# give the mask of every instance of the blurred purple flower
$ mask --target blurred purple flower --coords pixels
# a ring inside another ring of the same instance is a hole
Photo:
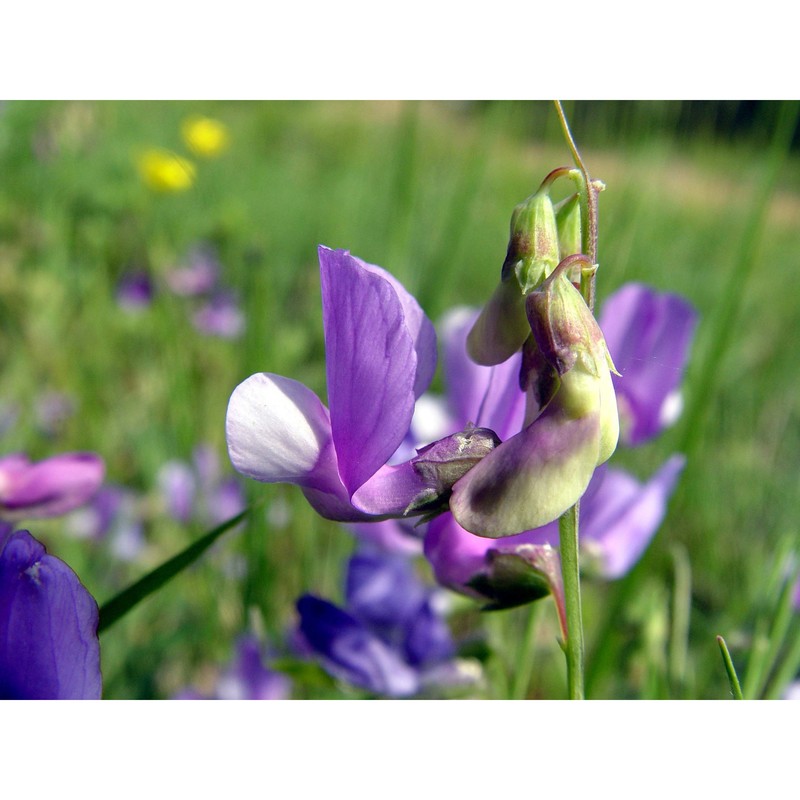
[[[782,699],[789,700],[800,701],[800,681],[795,681],[788,686],[784,692]]]
[[[191,250],[185,263],[166,272],[166,282],[173,293],[182,296],[194,296],[201,295],[211,292],[216,285],[220,271],[219,261],[211,248],[204,246],[198,246]]]
[[[97,636],[98,614],[97,604],[72,570],[62,561],[46,552],[45,548],[25,530],[12,532],[9,525],[0,530],[0,699],[100,699],[102,687],[99,645]]]
[[[24,454],[14,454],[0,458],[0,519],[15,521],[23,519],[58,516],[79,507],[91,499],[101,486],[105,471],[104,461],[94,453],[65,453],[32,464]]]
[[[666,515],[668,501],[674,490],[685,464],[685,456],[673,454],[646,483],[642,484],[623,470],[608,468],[598,470],[581,504],[581,547],[589,558],[587,567],[592,568],[603,578],[616,579],[626,574],[643,554]]]
[[[210,445],[198,445],[194,450],[191,464],[176,460],[170,461],[163,465],[157,476],[160,492],[169,515],[180,522],[187,523],[194,518],[204,524],[218,524],[240,513],[246,506],[245,498],[238,481],[233,475],[222,477],[217,453]]]
[[[230,666],[224,670],[217,681],[213,694],[205,695],[193,689],[187,689],[176,695],[175,699],[244,700],[280,700],[289,699],[291,692],[291,680],[281,673],[271,670],[265,666],[260,644],[256,638],[249,634],[240,638],[236,646],[236,655]]]
[[[200,332],[208,335],[231,339],[237,338],[243,333],[245,326],[245,318],[234,296],[230,292],[217,291],[194,313],[192,320],[194,327]]]
[[[55,437],[61,433],[67,420],[75,414],[76,406],[75,401],[65,393],[53,391],[48,391],[40,394],[36,399],[34,405],[34,412],[38,428],[47,436]]]
[[[193,517],[195,509],[194,504],[196,488],[196,482],[194,472],[187,463],[176,460],[171,460],[162,465],[157,474],[157,481],[161,495],[164,499],[168,514],[174,519],[185,524]]]
[[[137,500],[133,493],[121,486],[107,485],[102,487],[88,504],[72,512],[65,520],[66,531],[76,537],[97,541],[106,540],[113,555],[124,561],[134,561],[140,556],[145,546],[143,521],[137,509]]]
[[[154,287],[148,274],[144,270],[125,273],[118,282],[116,290],[116,301],[123,310],[134,312],[140,311],[150,306],[154,293]]]
[[[19,417],[20,411],[19,407],[16,403],[8,402],[0,402],[0,436],[2,436],[11,428],[15,425]]]
[[[346,585],[346,603],[344,609],[316,596],[305,595],[298,600],[301,642],[332,676],[375,694],[396,697],[412,696],[431,686],[464,685],[474,681],[475,675],[455,659],[456,651],[453,640],[439,604],[443,596],[420,582],[410,560],[402,555],[364,551],[354,554],[349,563]]]
[[[642,284],[631,283],[625,285],[607,299],[603,305],[599,321],[615,365],[621,376],[613,376],[621,422],[621,440],[629,446],[639,445],[653,438],[677,419],[681,409],[679,389],[698,318],[697,314],[689,303],[679,295],[657,292]]]
[[[368,520],[386,512],[373,508],[368,500],[354,506],[351,497],[383,468],[403,442],[411,422],[415,401],[429,384],[437,364],[434,328],[412,296],[386,271],[351,256],[347,251],[319,248],[329,408],[302,383],[267,372],[251,376],[234,390],[227,409],[226,430],[229,454],[234,467],[244,475],[265,482],[297,483],[313,507],[324,517],[342,521]],[[377,506],[382,506],[387,493],[378,493]],[[400,506],[412,499],[413,495],[399,499]]]

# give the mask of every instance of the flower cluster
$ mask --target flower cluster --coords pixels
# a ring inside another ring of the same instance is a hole
[[[424,548],[441,584],[488,599],[495,608],[517,604],[559,590],[548,546],[557,539],[557,517],[584,494],[582,542],[603,576],[619,577],[636,561],[663,518],[667,500],[683,467],[682,456],[674,456],[644,485],[620,470],[602,467],[617,443],[617,395],[620,399],[623,443],[638,444],[656,434],[674,417],[683,365],[696,321],[694,312],[683,299],[631,284],[608,300],[598,326],[563,267],[548,273],[521,302],[514,297],[514,314],[523,309],[529,331],[521,345],[506,314],[494,306],[509,303],[504,285],[480,315],[466,310],[450,315],[442,328],[448,407],[432,423],[427,389],[436,366],[435,329],[410,294],[388,273],[345,252],[319,248],[328,387],[328,407],[306,385],[270,372],[253,375],[237,387],[230,399],[226,423],[229,453],[236,470],[260,481],[297,483],[313,507],[326,518],[354,523],[418,516],[430,518]],[[613,376],[609,350],[618,365]],[[519,560],[530,569],[516,569]]]
[[[393,697],[413,696],[429,688],[461,686],[475,681],[475,670],[455,658],[456,649],[441,607],[445,597],[424,585],[416,573],[411,559],[407,554],[391,553],[363,544],[348,562],[344,608],[309,593],[297,601],[301,647],[309,657],[314,657],[334,677],[378,695]]]
[[[206,335],[229,339],[241,337],[245,327],[245,318],[235,294],[220,282],[221,264],[211,247],[200,245],[191,249],[183,262],[165,271],[164,282],[171,293],[183,298],[191,298],[193,305],[190,318],[194,329]],[[149,307],[156,293],[156,283],[148,273],[139,269],[124,273],[117,286],[116,295],[118,304],[126,311],[137,312]]]

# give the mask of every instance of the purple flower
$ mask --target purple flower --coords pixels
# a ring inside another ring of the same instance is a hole
[[[684,457],[676,455],[670,458],[644,486],[622,470],[603,467],[595,471],[581,502],[581,545],[594,568],[602,576],[609,579],[620,577],[637,561],[660,525],[666,511],[666,505],[684,465]],[[516,555],[528,560],[542,555],[541,546],[558,544],[558,523],[554,522],[497,541],[473,535],[460,526],[451,514],[443,514],[429,524],[425,540],[425,553],[440,584],[499,605],[511,605],[530,601],[543,593],[534,576],[522,569],[509,577],[508,569],[513,563],[507,559],[498,560],[498,556]],[[470,419],[497,430],[504,438],[521,425],[524,411],[524,396],[516,380],[521,361],[519,354],[494,367],[479,366],[471,362],[466,353],[467,334],[473,323],[475,312],[462,308],[450,313],[441,326],[449,413],[437,412],[444,425],[460,426]],[[673,361],[673,369],[682,372],[683,363]],[[656,392],[664,384],[658,375],[655,381]],[[639,332],[629,327],[626,335],[636,337]],[[675,322],[681,330],[683,324],[679,315]],[[618,342],[624,352],[627,342]]]
[[[193,325],[200,332],[208,335],[231,339],[237,338],[243,333],[245,326],[245,318],[234,296],[228,292],[216,291],[195,313],[192,318]]]
[[[673,492],[685,464],[685,456],[673,454],[646,483],[642,484],[623,470],[608,468],[598,470],[581,504],[581,547],[589,558],[589,564],[605,579],[616,579],[626,574],[642,555],[664,518],[668,501]]]
[[[413,696],[427,687],[469,683],[473,678],[455,659],[455,646],[446,622],[439,607],[439,595],[420,582],[409,559],[402,556],[363,550],[350,559],[346,584],[346,607],[342,609],[323,599],[310,595],[302,596],[297,602],[302,640],[310,654],[314,655],[329,673],[340,679],[376,694],[394,697]]]
[[[100,653],[97,635],[98,615],[97,604],[72,570],[62,561],[46,552],[45,548],[25,530],[13,532],[7,527],[0,535],[0,699],[99,699],[101,695]]]
[[[92,453],[65,453],[32,464],[24,454],[14,454],[0,458],[0,519],[15,521],[28,518],[52,517],[68,512],[86,503],[99,489],[103,481],[105,469],[103,459]]]
[[[213,694],[205,695],[193,689],[187,689],[177,695],[175,699],[249,700],[279,700],[288,699],[291,694],[291,680],[281,673],[271,670],[265,665],[260,644],[256,638],[250,635],[244,635],[237,641],[235,659],[222,673],[217,681]]]
[[[620,376],[613,376],[621,420],[621,438],[625,444],[634,446],[652,439],[677,418],[681,409],[679,388],[698,317],[691,305],[679,295],[657,292],[642,284],[631,283],[625,285],[607,299],[603,306],[599,321]]]
[[[66,422],[75,412],[76,408],[75,401],[65,393],[53,391],[47,391],[39,395],[36,399],[34,409],[37,427],[46,435],[53,437],[62,432]]]
[[[298,484],[313,507],[324,517],[345,521],[367,520],[383,513],[383,496],[377,497],[379,510],[370,506],[370,498],[356,506],[350,498],[387,464],[408,433],[416,399],[429,384],[437,363],[434,328],[412,296],[388,273],[345,252],[319,247],[329,408],[304,384],[269,372],[253,375],[237,387],[229,402],[226,423],[227,442],[231,460],[237,471],[263,482],[285,482]]]
[[[184,462],[176,460],[171,460],[162,465],[157,474],[157,482],[169,515],[174,519],[183,523],[187,522],[193,517],[196,486],[196,481],[193,471],[189,465]]]
[[[148,274],[142,271],[137,271],[124,274],[117,285],[116,298],[118,305],[126,311],[136,312],[148,307],[152,302],[154,291],[152,282]]]
[[[88,504],[72,512],[65,520],[67,531],[75,537],[98,541],[107,540],[111,552],[118,558],[125,561],[134,561],[140,556],[145,546],[145,542],[142,518],[137,509],[137,498],[133,493],[119,486],[107,485],[102,487]]]
[[[209,247],[199,246],[190,251],[187,261],[184,265],[169,270],[166,274],[166,281],[171,291],[180,296],[195,296],[205,294],[212,291],[216,285],[220,270],[220,265],[213,251]]]
[[[219,460],[216,452],[210,445],[198,445],[194,450],[191,464],[177,460],[170,461],[163,465],[158,474],[158,484],[167,510],[171,517],[184,524],[195,518],[203,523],[218,524],[240,513],[246,506],[245,498],[237,480],[233,476],[223,477],[220,470]]]

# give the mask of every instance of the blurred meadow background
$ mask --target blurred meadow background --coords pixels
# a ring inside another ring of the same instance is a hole
[[[73,567],[100,604],[214,527],[210,493],[232,479],[257,509],[242,526],[225,534],[204,557],[100,636],[105,698],[169,698],[190,686],[209,693],[242,632],[253,631],[272,652],[272,667],[290,676],[294,698],[366,697],[289,653],[297,597],[306,592],[341,601],[346,561],[356,542],[342,526],[318,518],[295,487],[259,484],[236,477],[226,457],[224,423],[227,403],[234,386],[256,371],[276,372],[303,382],[326,398],[317,245],[342,248],[397,275],[434,321],[454,305],[480,306],[494,289],[505,254],[511,212],[554,167],[572,163],[551,104],[544,102],[8,102],[0,110],[0,419],[4,451],[41,458],[68,450],[96,450],[107,462],[107,483],[125,494],[128,521],[101,538],[81,516],[30,523],[31,532]],[[726,698],[730,692],[715,636],[725,636],[749,697],[780,697],[800,669],[800,625],[792,605],[799,550],[797,350],[800,316],[794,279],[800,258],[800,141],[795,103],[566,102],[564,106],[588,170],[608,186],[600,197],[598,303],[627,281],[639,281],[686,296],[701,315],[685,383],[683,417],[653,443],[617,454],[614,461],[644,479],[673,452],[686,452],[689,461],[662,526],[638,566],[617,582],[583,581],[588,696],[596,698]],[[453,594],[448,621],[482,679],[455,697],[565,697],[564,667],[552,601],[492,614]],[[198,482],[197,447],[220,462],[185,514],[169,514],[164,483],[191,470]],[[218,266],[213,284],[196,293],[175,288],[174,270],[202,257]],[[221,122],[228,142],[217,150],[184,139],[186,121],[198,115]],[[155,148],[188,160],[160,184],[142,165]]]

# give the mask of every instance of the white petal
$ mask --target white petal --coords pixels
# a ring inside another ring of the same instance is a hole
[[[325,450],[331,459],[331,432],[328,411],[315,393],[299,382],[271,373],[258,373],[248,378],[235,389],[229,401],[226,420],[226,435],[230,459],[234,467],[243,474],[264,482],[288,482],[314,486],[328,482],[321,459]]]

